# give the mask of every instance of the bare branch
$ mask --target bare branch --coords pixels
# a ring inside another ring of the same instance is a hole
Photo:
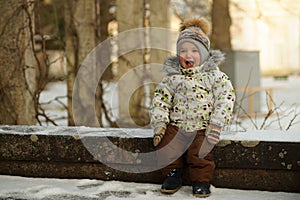
[[[300,115],[300,113],[297,113],[297,106],[296,109],[294,111],[294,115],[292,119],[290,121],[286,129],[287,130],[289,130],[290,129],[292,125],[299,123],[300,123],[300,121],[299,121],[295,123],[294,122],[296,118]]]
[[[40,103],[40,105],[43,105],[50,104],[56,101],[57,102],[63,106],[65,110],[66,109],[67,110],[68,109],[67,105],[60,100],[61,99],[67,98],[67,96],[58,96],[53,99],[46,102]]]

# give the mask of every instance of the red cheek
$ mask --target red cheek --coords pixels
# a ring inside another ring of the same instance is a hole
[[[185,61],[186,60],[182,57],[180,57],[180,63],[182,67],[187,68]]]

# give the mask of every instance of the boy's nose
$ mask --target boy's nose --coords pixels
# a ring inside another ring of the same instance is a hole
[[[192,53],[188,52],[187,51],[186,58],[191,58],[191,54]]]

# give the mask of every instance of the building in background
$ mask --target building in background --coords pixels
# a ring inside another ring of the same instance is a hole
[[[259,51],[260,57],[260,68],[263,75],[287,75],[300,72],[300,30],[299,26],[300,22],[300,0],[231,0],[230,12],[232,20],[231,32],[232,36],[232,46],[234,50],[255,51]]]

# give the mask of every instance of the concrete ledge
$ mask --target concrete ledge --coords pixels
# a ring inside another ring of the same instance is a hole
[[[145,169],[152,164],[140,157],[140,153],[154,151],[152,144],[152,131],[147,129],[113,129],[78,127],[49,127],[27,126],[0,126],[0,174],[36,177],[77,178],[86,178],[108,180],[117,180],[135,182],[162,183],[162,178],[157,170],[144,173],[129,173],[115,169],[120,168],[124,169],[128,168]],[[232,134],[224,133],[222,141],[213,150],[214,157],[217,167],[213,182],[216,187],[280,191],[300,192],[300,160],[299,156],[300,148],[298,138],[299,133],[272,133],[271,141],[268,141],[267,132],[253,134],[253,140],[249,139],[252,133],[236,133]],[[111,152],[116,146],[132,153],[123,155],[121,151],[117,158],[107,157],[104,163],[99,161],[96,154],[92,155],[91,151]],[[110,145],[99,143],[104,137],[115,145]],[[184,183],[189,184],[189,180],[185,178]],[[263,134],[260,141],[259,134]],[[89,149],[85,148],[88,143]],[[281,138],[279,134],[284,134]],[[293,137],[293,141],[288,140]],[[286,137],[290,134],[293,136]]]

